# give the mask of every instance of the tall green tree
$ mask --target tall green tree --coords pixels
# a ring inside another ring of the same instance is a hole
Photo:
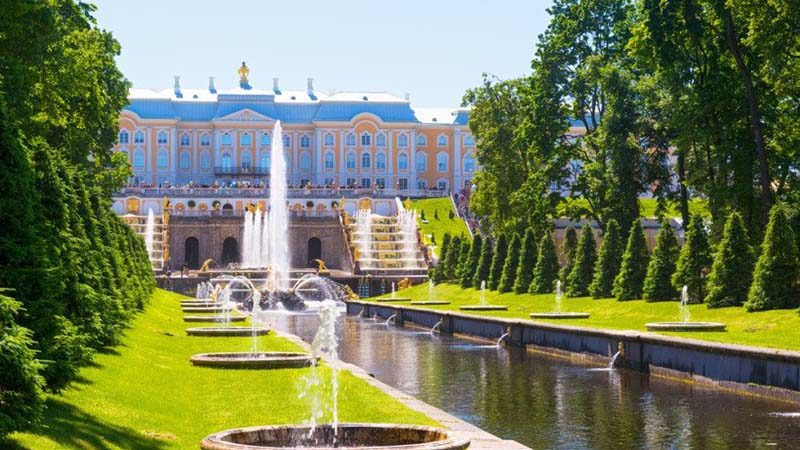
[[[589,285],[591,284],[596,257],[596,245],[591,224],[587,222],[584,226],[577,249],[573,267],[568,277],[568,286],[567,295],[571,297],[580,297],[589,295]]]
[[[681,250],[672,279],[673,287],[678,291],[685,285],[688,291],[689,301],[693,303],[701,303],[705,296],[705,288],[706,276],[710,269],[711,259],[709,244],[702,218],[694,216],[689,223],[685,235],[685,242]]]
[[[508,254],[504,263],[501,276],[497,288],[500,293],[510,292],[513,288],[517,272],[517,266],[519,261],[520,249],[521,245],[519,236],[515,232],[512,236],[509,242],[508,249]]]
[[[589,288],[590,294],[595,298],[601,298],[610,297],[612,292],[614,279],[619,272],[622,258],[623,249],[619,226],[616,220],[610,219],[606,225],[606,229],[604,233],[593,275],[592,282]]]
[[[755,259],[746,228],[740,213],[732,212],[727,219],[721,241],[717,244],[711,269],[707,282],[705,303],[710,307],[738,306],[743,304],[747,298],[749,288],[752,281],[752,276]]]
[[[461,236],[455,236],[450,241],[446,257],[445,256],[444,264],[442,268],[442,280],[449,281],[455,279],[455,275],[461,251]]]
[[[532,280],[535,266],[538,256],[538,252],[535,234],[533,228],[528,228],[525,232],[521,245],[519,261],[517,265],[517,270],[513,287],[513,291],[518,294],[527,292]]]
[[[497,238],[491,265],[490,268],[490,275],[487,281],[487,287],[491,290],[497,290],[501,278],[504,265],[507,258],[508,246],[508,241],[505,233],[500,233]]]
[[[482,282],[486,281],[490,276],[490,271],[494,253],[493,243],[491,239],[487,238],[483,243],[478,264],[472,279],[472,287],[479,289]]]
[[[539,252],[536,264],[534,270],[534,275],[528,291],[531,293],[549,293],[553,292],[555,283],[558,278],[559,264],[554,241],[550,232],[547,232],[543,234],[539,244]]]
[[[648,267],[649,253],[645,234],[640,220],[636,220],[633,225],[629,233],[625,252],[623,256],[620,271],[614,281],[613,294],[618,300],[631,300],[641,298],[644,281]]]
[[[747,300],[744,305],[748,311],[758,311],[774,309],[797,308],[800,304],[800,261],[794,233],[788,221],[782,205],[777,205],[772,208],[765,238],[761,246],[761,252],[755,267],[753,282],[749,289]]]
[[[560,269],[559,277],[562,281],[566,285],[568,277],[571,272],[574,265],[574,260],[576,251],[578,244],[578,240],[577,233],[571,225],[567,227],[561,246],[561,255],[564,261],[564,265]]]
[[[656,243],[649,262],[643,288],[643,299],[650,301],[657,301],[672,300],[676,299],[678,290],[673,286],[671,279],[675,270],[676,262],[680,249],[674,232],[668,221],[662,221],[660,229],[656,239]]]
[[[472,241],[468,258],[462,272],[460,283],[462,288],[467,288],[473,285],[473,278],[478,266],[481,253],[482,252],[483,242],[482,238],[480,234],[476,234]]]

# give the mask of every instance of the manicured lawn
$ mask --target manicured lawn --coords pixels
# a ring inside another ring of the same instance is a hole
[[[426,243],[431,243],[431,239],[428,235],[434,235],[438,245],[440,245],[444,234],[448,232],[453,236],[462,234],[469,236],[464,220],[456,216],[452,219],[449,218],[450,211],[455,212],[449,197],[434,198],[411,200],[411,208],[417,211],[420,216],[424,210],[426,220],[429,222],[424,224],[420,217],[418,224],[422,231],[423,238]],[[434,218],[434,211],[438,211],[438,219]]]
[[[711,309],[701,305],[690,305],[691,320],[723,322],[727,324],[727,332],[683,333],[665,333],[661,334],[729,343],[793,350],[800,350],[800,316],[796,310],[785,310],[750,313],[739,307]],[[536,320],[544,322],[595,328],[644,331],[646,322],[679,320],[679,302],[661,302],[651,303],[640,301],[619,302],[613,299],[564,298],[562,311],[591,312],[591,317],[587,319],[555,320]],[[486,290],[486,303],[508,305],[509,311],[483,312],[479,313],[472,311],[468,313],[499,317],[528,319],[531,312],[552,312],[554,308],[554,294],[539,295],[506,293],[502,294]],[[453,284],[436,285],[434,292],[434,299],[452,301],[451,305],[441,306],[424,306],[431,309],[457,311],[460,305],[479,303],[480,293],[474,289],[465,289]],[[428,287],[426,283],[402,291],[397,295],[418,300],[428,300]],[[396,303],[401,306],[409,303]]]
[[[303,378],[311,369],[289,369],[268,371],[224,370],[192,367],[188,360],[192,354],[219,351],[246,351],[252,347],[252,338],[211,338],[186,336],[183,329],[193,325],[183,323],[178,301],[185,297],[159,289],[145,311],[135,321],[124,340],[124,344],[107,354],[97,355],[94,365],[81,371],[80,381],[60,395],[51,395],[42,425],[32,433],[12,435],[11,439],[0,442],[2,449],[197,449],[203,437],[213,432],[231,428],[264,424],[302,423],[310,417],[309,399],[298,399],[298,394],[303,388]],[[392,398],[345,371],[340,378],[340,395],[339,416],[341,421],[434,424],[428,417],[410,410]],[[259,350],[298,351],[297,346],[288,340],[270,335],[259,339]]]
[[[655,198],[639,198],[640,212],[640,216],[650,218],[655,217],[657,202]],[[699,198],[690,199],[689,206],[690,215],[699,215],[703,217],[710,217],[707,207],[707,201]],[[582,199],[564,199],[558,209],[558,215],[564,217],[568,216],[568,205],[583,206],[587,205],[586,201]],[[668,205],[667,214],[668,217],[680,217],[679,205],[674,202]]]

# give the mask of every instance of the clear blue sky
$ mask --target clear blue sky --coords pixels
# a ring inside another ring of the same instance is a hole
[[[483,71],[506,79],[527,73],[537,37],[550,21],[545,9],[551,4],[551,0],[402,0],[396,1],[374,0],[307,1],[235,0],[220,1],[200,0],[93,0],[98,8],[96,15],[100,26],[113,32],[123,47],[118,62],[123,72],[137,88],[172,88],[172,75],[180,75],[183,88],[206,88],[209,75],[217,76],[217,88],[231,88],[237,84],[236,69],[244,59],[251,69],[250,82],[256,88],[271,89],[272,77],[279,77],[283,89],[305,89],[306,77],[314,77],[317,90],[387,91],[400,96],[408,92],[416,106],[458,106],[465,90],[478,84]]]

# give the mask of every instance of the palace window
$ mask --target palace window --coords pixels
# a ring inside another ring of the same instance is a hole
[[[474,137],[471,135],[466,135],[464,139],[464,145],[467,146],[474,146],[475,144]]]
[[[185,170],[190,168],[191,166],[190,157],[190,152],[185,150],[181,152],[180,156],[179,165],[180,169],[184,169]]]
[[[354,152],[348,152],[346,158],[346,168],[349,169],[355,169],[356,167],[356,157]]]
[[[143,150],[140,149],[134,150],[133,163],[134,168],[140,168],[140,169],[145,167],[145,155]]]
[[[446,153],[442,152],[438,154],[437,155],[437,170],[440,172],[446,172],[448,169],[448,156]]]
[[[369,153],[363,153],[361,156],[361,168],[362,168],[366,169],[371,168],[371,157]]]
[[[371,184],[371,179],[369,178],[362,178],[361,181],[360,186],[361,184],[361,188],[370,188]]]
[[[426,172],[427,168],[427,154],[423,152],[419,152],[416,154],[415,161],[416,171],[419,172]]]
[[[351,133],[346,134],[345,143],[348,146],[355,146],[355,135]]]
[[[406,178],[402,178],[398,179],[398,189],[403,190],[407,190],[408,188],[408,179]]]
[[[143,144],[145,140],[145,136],[143,131],[139,130],[134,133],[134,144]]]
[[[334,181],[334,178],[331,178],[329,177],[324,179],[324,184],[325,186],[329,186],[333,185]]]
[[[248,133],[243,133],[240,138],[240,144],[243,146],[250,146],[252,143],[252,139],[250,134]]]
[[[376,138],[376,145],[379,147],[385,147],[386,145],[386,138],[385,134],[381,134],[378,134]]]
[[[157,156],[157,168],[160,169],[164,169],[168,168],[169,162],[168,154],[167,150],[163,149],[162,149],[158,151]]]
[[[356,181],[355,178],[347,178],[346,181],[345,185],[349,187],[350,187],[354,186]]]
[[[252,162],[251,155],[250,151],[246,151],[241,154],[241,165],[242,169],[250,170],[252,167]]]
[[[200,138],[200,145],[204,147],[207,147],[211,145],[211,138],[209,134],[202,134]]]
[[[398,168],[401,170],[407,170],[408,168],[408,155],[405,153],[400,153],[398,157]]]
[[[157,143],[160,144],[167,144],[168,142],[168,137],[166,132],[164,131],[160,131],[157,135]]]
[[[376,178],[375,183],[379,189],[385,189],[385,179],[383,178]]]
[[[121,130],[119,134],[119,143],[122,144],[128,144],[129,142],[129,138],[130,136],[128,131],[126,130]]]
[[[263,133],[261,136],[261,145],[263,146],[267,146],[271,145],[271,137],[269,133]]]
[[[269,171],[271,167],[271,155],[268,151],[264,151],[261,153],[260,160],[260,165],[261,169],[265,171]]]
[[[417,135],[417,146],[426,146],[427,144],[427,140],[425,136],[426,135],[419,134],[421,135]]]
[[[437,146],[442,147],[443,147],[447,146],[448,142],[448,140],[447,136],[443,135],[440,135],[437,139]]]
[[[334,135],[331,133],[326,133],[324,136],[324,145],[329,146],[333,146],[334,144]]]
[[[371,146],[371,134],[364,132],[361,136],[361,145],[364,146]]]
[[[226,153],[222,155],[221,160],[221,166],[223,170],[230,170],[232,167],[232,159],[230,154]]]
[[[283,144],[284,148],[290,148],[291,146],[291,137],[287,135],[284,135],[283,138]]]
[[[376,156],[376,169],[383,170],[387,169],[386,168],[386,155],[383,153],[378,153]]]
[[[427,189],[427,180],[422,179],[417,181],[417,189],[421,189],[423,190]]]
[[[474,157],[468,156],[464,158],[463,164],[463,168],[464,172],[475,172],[476,165]]]
[[[398,145],[399,147],[404,148],[408,147],[408,136],[405,134],[401,134],[398,139]]]
[[[190,144],[190,136],[187,134],[182,134],[180,140],[180,145],[183,146],[189,146]]]
[[[311,168],[311,157],[309,152],[305,151],[300,155],[300,159],[299,164],[301,170],[310,170]]]
[[[446,180],[442,179],[439,179],[437,183],[437,189],[442,190],[442,191],[447,190],[448,183]]]
[[[210,152],[206,151],[202,151],[204,152],[201,152],[200,161],[200,168],[206,170],[211,168],[211,161]]]
[[[333,152],[326,152],[324,156],[324,168],[327,169],[334,169],[334,156]]]
[[[230,134],[228,133],[224,133],[221,138],[221,141],[222,145],[226,145],[228,146],[232,144],[232,139]]]
[[[310,146],[310,139],[308,135],[302,135],[301,138],[300,142],[300,146],[303,148],[309,148]]]

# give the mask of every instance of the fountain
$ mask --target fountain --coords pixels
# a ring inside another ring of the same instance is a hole
[[[389,327],[390,323],[394,323],[397,315],[396,313],[391,315],[390,315],[386,321],[385,320],[385,325]]]
[[[260,205],[245,213],[243,231],[242,268],[262,268],[267,267],[269,261],[268,257],[269,253],[268,234],[268,219],[266,214],[262,210]]]
[[[447,301],[438,300],[434,300],[434,294],[435,284],[433,280],[429,278],[428,285],[428,301],[413,301],[409,304],[414,305],[448,305],[451,303]]]
[[[401,297],[396,297],[396,286],[395,282],[391,282],[391,292],[390,297],[386,298],[378,298],[377,301],[380,302],[402,302],[411,301],[411,298]]]
[[[154,245],[155,225],[155,216],[152,208],[149,208],[145,226],[144,237],[147,252],[150,259],[152,260],[153,256]]]
[[[267,224],[268,228],[269,261],[270,273],[272,284],[276,290],[287,290],[290,272],[290,262],[288,246],[289,236],[287,195],[288,191],[286,161],[283,146],[282,129],[280,121],[276,121],[273,132],[272,143],[272,154],[270,176],[270,206]]]
[[[563,293],[561,280],[556,280],[555,301],[555,305],[554,312],[536,313],[532,313],[528,316],[532,318],[545,319],[578,319],[590,317],[590,313],[578,312],[562,312]]]
[[[239,308],[234,300],[234,293],[246,292],[249,296],[241,300],[245,303],[260,303],[261,293],[249,279],[243,276],[226,278],[228,284],[223,288],[218,285],[211,297],[217,300],[212,307],[187,307],[183,308],[185,312],[220,312],[226,314],[222,316],[208,316],[216,320],[207,320],[211,322],[222,322],[227,325],[232,321],[244,321],[244,316],[240,319],[229,315],[230,312]],[[257,337],[269,334],[269,329],[260,325],[257,319],[251,320],[252,326],[235,326],[190,328],[186,330],[189,336],[211,336],[215,337],[252,336],[255,342]],[[200,309],[202,311],[186,311]],[[235,288],[239,284],[242,288]]]
[[[508,310],[508,306],[498,305],[492,305],[488,304],[485,297],[486,281],[482,279],[480,287],[480,303],[476,305],[464,305],[459,307],[460,310],[479,311],[503,311]]]
[[[681,292],[681,300],[679,304],[679,317],[680,321],[674,322],[661,322],[647,323],[645,326],[648,331],[673,331],[677,332],[698,331],[725,331],[726,325],[722,323],[712,322],[694,322],[690,321],[691,317],[688,304],[689,300],[688,287],[684,285]]]
[[[443,322],[443,319],[441,319],[431,328],[430,333],[431,334],[433,335],[434,333],[439,331],[441,326]]]
[[[506,329],[506,331],[499,338],[496,343],[496,347],[500,348],[505,339],[511,334],[511,329],[510,327]]]

